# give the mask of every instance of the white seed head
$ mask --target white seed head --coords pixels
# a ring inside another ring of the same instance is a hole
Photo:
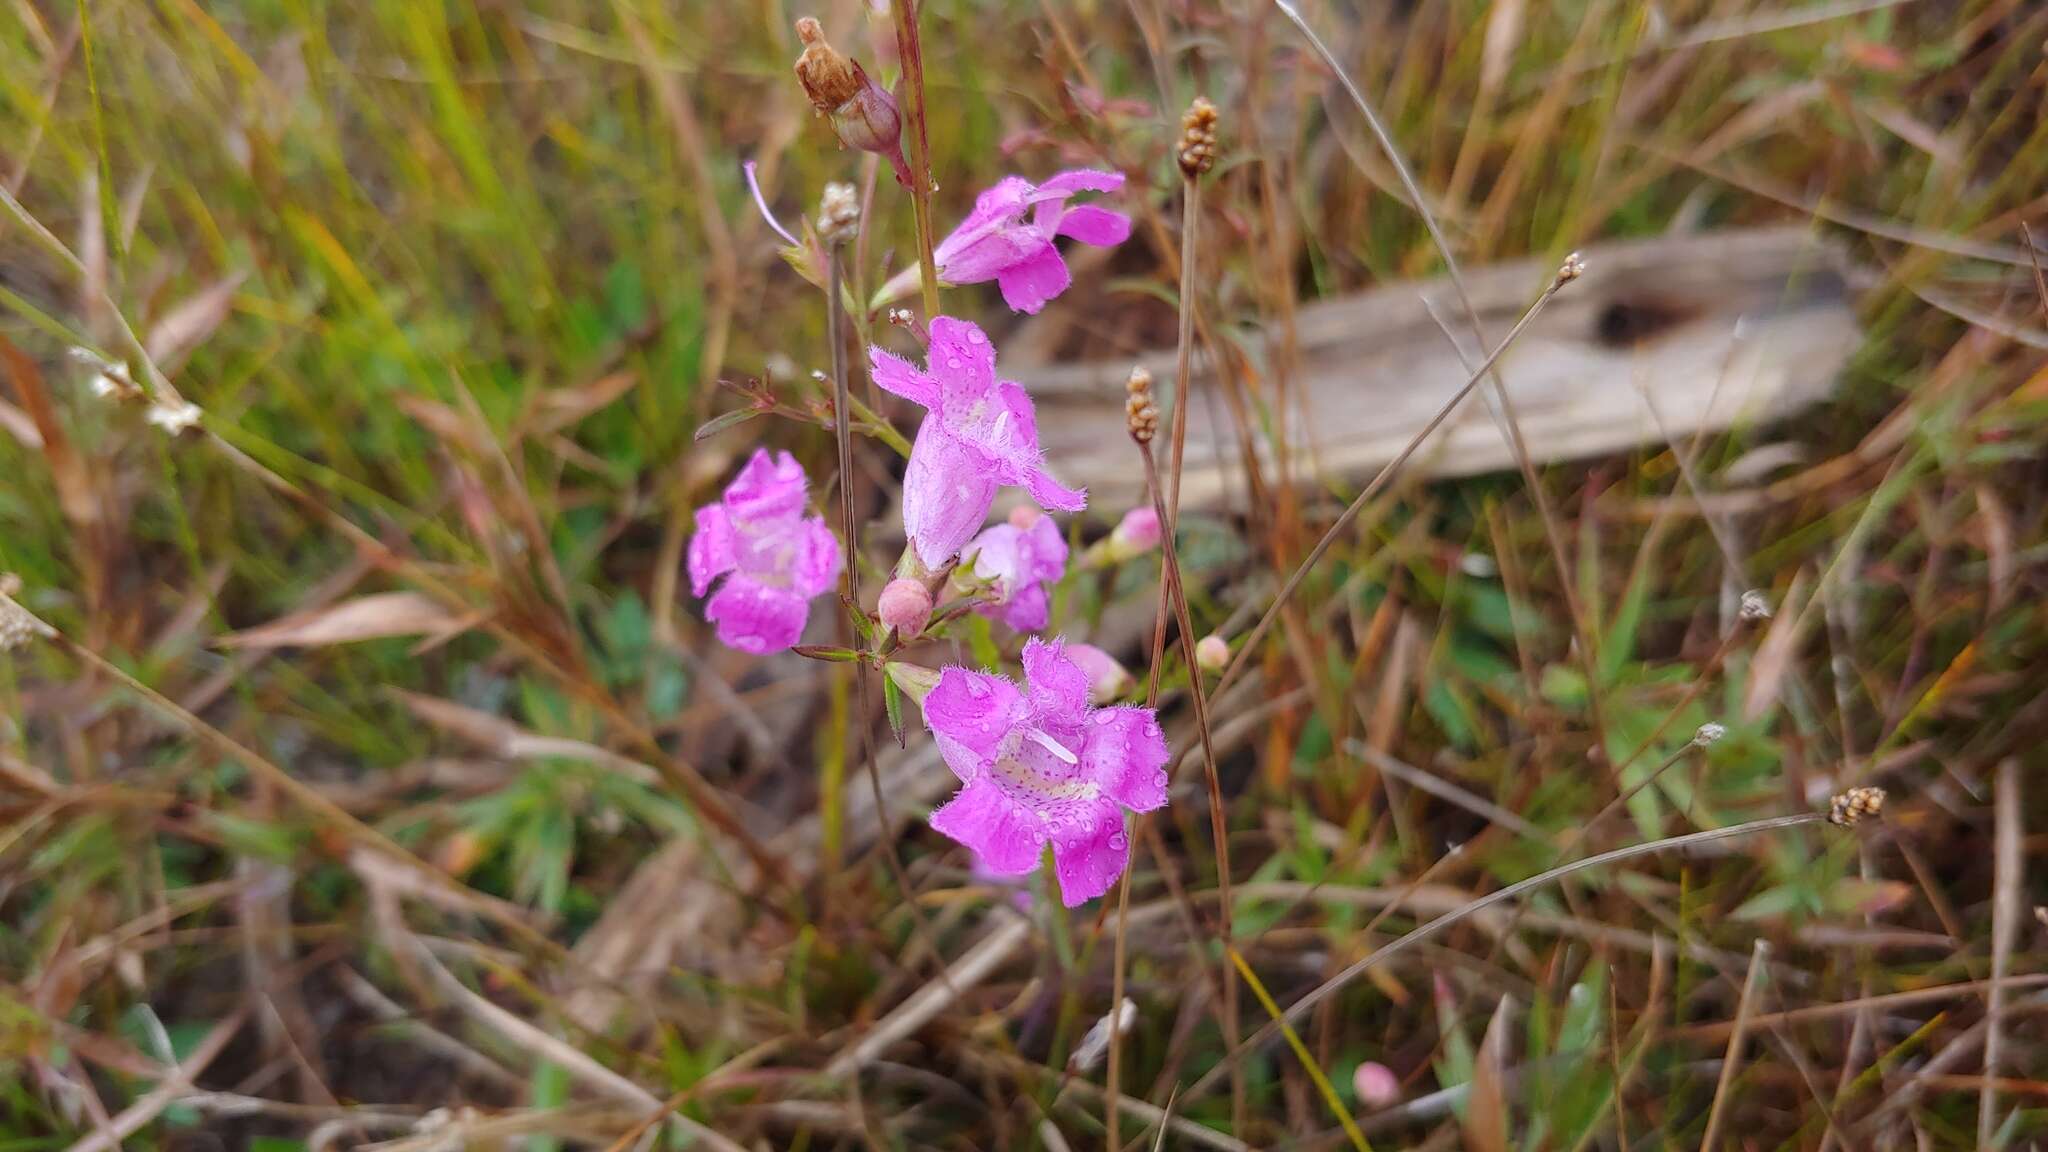
[[[197,425],[202,417],[202,410],[194,404],[181,400],[167,400],[153,403],[146,416],[148,422],[174,437],[179,436]]]
[[[1774,615],[1769,601],[1761,590],[1752,589],[1742,593],[1739,603],[1739,618],[1746,622],[1756,622],[1770,619]]]
[[[1702,747],[1706,747],[1724,738],[1727,734],[1727,730],[1724,725],[1714,722],[1708,722],[1700,726],[1696,731],[1693,738],[1693,744]]]
[[[1560,285],[1572,282],[1584,275],[1586,270],[1586,265],[1579,253],[1574,252],[1568,255],[1559,269],[1556,279]]]
[[[34,639],[52,635],[54,631],[19,604],[8,594],[0,593],[0,651],[12,651],[22,647]]]
[[[853,185],[835,182],[826,184],[821,197],[817,225],[820,238],[829,246],[840,245],[852,239],[858,231],[859,219],[859,207],[858,194]]]

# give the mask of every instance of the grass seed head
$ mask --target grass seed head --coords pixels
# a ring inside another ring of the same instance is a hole
[[[1218,148],[1217,131],[1218,111],[1206,97],[1197,97],[1190,105],[1182,118],[1180,139],[1177,148],[1178,165],[1184,177],[1193,181],[1213,169]]]
[[[1152,397],[1153,378],[1150,372],[1141,365],[1132,369],[1126,384],[1127,396],[1126,407],[1127,429],[1132,439],[1141,445],[1150,443],[1156,434],[1160,416],[1158,408]]]
[[[1886,798],[1886,791],[1880,787],[1864,786],[1851,788],[1833,797],[1830,806],[1828,818],[1831,823],[1843,827],[1853,826],[1867,817],[1873,817],[1881,815]]]

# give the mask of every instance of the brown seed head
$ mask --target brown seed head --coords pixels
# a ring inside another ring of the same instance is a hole
[[[836,50],[825,38],[821,26],[815,18],[803,17],[796,22],[796,34],[806,46],[793,67],[807,97],[817,111],[828,116],[842,145],[888,157],[899,182],[908,185],[909,171],[901,150],[901,121],[894,98],[868,77],[859,63]]]
[[[856,95],[866,79],[858,64],[838,51],[826,40],[820,23],[813,17],[803,17],[796,21],[795,29],[799,39],[805,46],[794,67],[799,80],[813,106],[820,112],[831,113]]]
[[[1883,788],[1865,786],[1848,789],[1832,798],[1828,815],[1829,822],[1841,826],[1853,826],[1865,818],[1881,815],[1887,794]]]
[[[1210,171],[1213,166],[1218,149],[1216,129],[1218,111],[1206,97],[1197,97],[1190,105],[1182,119],[1180,140],[1177,149],[1178,165],[1185,179],[1193,180]]]
[[[1586,266],[1580,254],[1575,252],[1569,254],[1561,266],[1556,276],[1556,281],[1558,285],[1568,284],[1583,276],[1586,270]]]
[[[1153,376],[1141,365],[1132,369],[1126,385],[1127,393],[1126,410],[1127,430],[1134,441],[1142,445],[1151,443],[1157,432],[1160,415],[1152,396]]]

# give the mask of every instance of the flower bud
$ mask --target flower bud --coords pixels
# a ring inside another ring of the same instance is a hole
[[[891,581],[882,590],[878,602],[878,614],[882,622],[907,638],[919,634],[928,622],[934,608],[931,594],[924,584],[915,580],[899,578]]]
[[[1021,530],[1029,530],[1043,516],[1043,512],[1035,505],[1028,503],[1021,503],[1010,511],[1007,517],[1008,523]]]
[[[803,17],[796,22],[796,33],[805,46],[794,67],[799,80],[815,110],[828,116],[843,146],[879,154],[889,159],[899,182],[908,187],[911,176],[901,148],[901,122],[894,98],[868,77],[858,62],[840,53],[825,38],[821,26],[815,18]]]
[[[1359,1103],[1369,1109],[1382,1109],[1394,1103],[1400,1098],[1400,1086],[1398,1078],[1389,1068],[1379,1062],[1367,1061],[1359,1065],[1354,1074],[1354,1086]]]
[[[1212,634],[1202,638],[1195,646],[1195,657],[1198,667],[1207,672],[1220,672],[1228,665],[1231,655],[1228,643],[1220,636]]]
[[[1135,558],[1158,547],[1162,537],[1160,521],[1154,508],[1150,504],[1134,507],[1126,512],[1113,531],[1111,537],[1113,558],[1120,560]]]
[[[897,688],[922,708],[925,700],[938,683],[940,676],[939,672],[916,665],[899,662],[891,662],[885,665],[885,673]]]
[[[1089,679],[1089,698],[1091,703],[1102,706],[1122,698],[1135,686],[1135,679],[1114,657],[1100,648],[1086,644],[1069,642],[1065,648],[1066,656],[1082,669]]]

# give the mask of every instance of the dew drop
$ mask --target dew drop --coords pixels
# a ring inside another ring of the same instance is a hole
[[[1126,836],[1120,832],[1112,835],[1109,839],[1109,845],[1112,850],[1121,851],[1125,850],[1128,846],[1128,841]]]
[[[1107,726],[1114,722],[1115,718],[1115,713],[1111,711],[1106,710],[1095,713],[1094,722],[1099,726]]]
[[[947,368],[954,370],[959,370],[962,366],[961,360],[957,357],[948,357],[947,362]]]

